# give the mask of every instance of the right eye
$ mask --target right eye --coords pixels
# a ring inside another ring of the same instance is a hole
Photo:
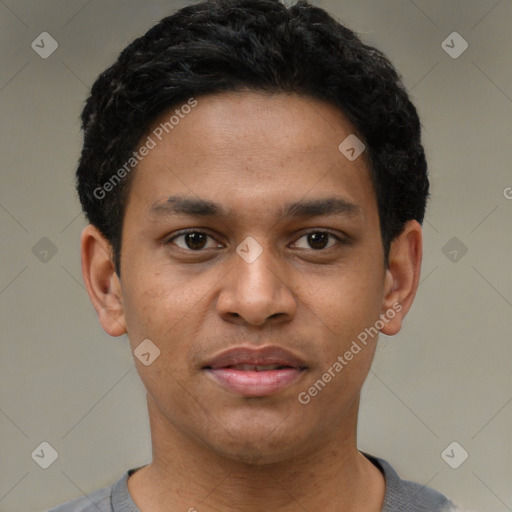
[[[211,235],[201,231],[191,229],[189,230],[178,233],[168,240],[167,244],[173,243],[183,250],[188,250],[196,252],[206,249],[222,248],[222,245],[215,241]],[[212,242],[209,247],[207,244],[209,238]]]

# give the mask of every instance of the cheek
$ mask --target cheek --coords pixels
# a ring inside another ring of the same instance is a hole
[[[171,403],[176,410],[172,414],[184,413],[186,398],[180,383],[188,378],[187,368],[184,362],[193,345],[186,340],[194,339],[189,328],[189,315],[194,314],[194,307],[200,299],[197,295],[186,288],[185,284],[162,271],[157,271],[138,274],[127,270],[126,275],[130,275],[130,279],[126,281],[123,292],[125,313],[129,341],[133,353],[144,339],[149,339],[159,350],[158,356],[148,366],[134,354],[134,360],[137,371],[147,391],[159,408],[168,409]],[[170,416],[172,411],[166,411]]]
[[[362,280],[355,284],[349,279],[340,279],[337,286],[330,285],[327,292],[315,298],[316,311],[314,316],[319,329],[316,354],[318,358],[304,391],[314,399],[315,407],[330,409],[333,422],[338,414],[355,404],[361,388],[369,372],[376,348],[378,336],[372,328],[379,317],[381,303],[377,300],[376,285]]]
[[[348,265],[334,273],[315,280],[315,287],[308,296],[305,313],[312,318],[306,322],[310,325],[316,324],[318,328],[317,351],[317,365],[314,369],[313,383],[331,369],[330,374],[324,377],[330,381],[328,393],[322,393],[323,399],[337,400],[338,393],[345,396],[343,389],[352,391],[348,396],[355,394],[366,377],[372,362],[377,342],[377,336],[373,327],[379,318],[382,297],[384,270],[375,265],[375,259],[368,260],[362,255],[352,264]]]
[[[132,344],[137,342],[139,338],[149,338],[162,349],[165,333],[169,332],[183,315],[186,305],[180,295],[181,290],[178,283],[171,284],[166,276],[159,271],[151,272],[138,272],[132,268],[125,268],[125,278],[123,284],[123,305],[127,327],[128,335]]]
[[[352,266],[347,266],[335,272],[316,280],[314,290],[308,294],[307,303],[308,308],[315,312],[320,320],[331,333],[341,335],[342,340],[355,336],[362,330],[375,322],[379,316],[382,300],[384,271],[377,271],[370,266],[356,264]]]
[[[125,275],[130,276],[123,285],[123,303],[128,335],[133,350],[143,339],[149,338],[161,351],[161,361],[168,359],[169,364],[175,368],[178,357],[182,358],[186,356],[187,348],[193,345],[189,343],[184,346],[184,340],[194,339],[192,329],[196,322],[202,323],[201,313],[204,309],[212,283],[204,279],[195,278],[182,271],[168,267],[152,271],[138,272],[128,268]]]

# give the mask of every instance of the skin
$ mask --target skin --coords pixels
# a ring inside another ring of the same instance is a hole
[[[146,389],[153,448],[153,462],[128,478],[129,491],[141,512],[179,510],[255,512],[269,509],[282,512],[339,510],[375,512],[381,510],[385,488],[382,473],[357,450],[356,428],[361,388],[371,366],[377,339],[373,339],[305,406],[298,401],[298,394],[309,389],[350,347],[353,340],[396,304],[402,308],[380,331],[390,336],[398,332],[415,296],[419,279],[422,249],[421,226],[410,220],[393,244],[385,267],[377,206],[365,153],[352,162],[341,154],[337,145],[356,130],[333,105],[299,95],[242,92],[199,96],[197,106],[142,160],[134,173],[124,220],[120,278],[115,274],[110,245],[92,225],[85,228],[82,237],[82,266],[85,283],[104,330],[114,337],[127,333],[133,350],[148,337],[162,352],[149,367],[133,359]],[[292,386],[272,396],[251,398],[229,393],[201,370],[208,360],[225,349],[242,344],[252,346],[279,345],[305,361],[309,367]],[[229,212],[227,217],[206,218],[172,214],[165,208],[150,209],[176,194],[213,201]],[[338,197],[356,206],[352,212],[295,218],[283,216],[280,210],[287,202]],[[248,264],[235,250],[250,235],[264,250],[256,260]],[[210,236],[199,251],[193,251],[177,233],[191,227]],[[329,237],[323,238],[326,248],[312,249],[307,233],[329,232],[345,242]]]

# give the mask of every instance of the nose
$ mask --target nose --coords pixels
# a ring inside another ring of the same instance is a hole
[[[265,249],[256,260],[249,262],[240,257],[238,253],[233,255],[233,266],[226,276],[217,303],[218,315],[225,321],[261,326],[269,322],[279,323],[291,320],[295,314],[297,307],[295,296],[290,287],[288,274],[283,267],[271,253],[270,249]]]

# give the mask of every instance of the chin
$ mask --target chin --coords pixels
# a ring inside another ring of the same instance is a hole
[[[265,465],[283,462],[294,458],[306,443],[307,436],[299,429],[299,425],[292,425],[283,421],[272,423],[268,422],[263,426],[253,418],[252,423],[244,425],[240,421],[233,425],[228,425],[212,439],[212,431],[208,431],[209,440],[205,440],[209,447],[221,456],[250,465]]]
[[[217,451],[219,455],[225,458],[231,459],[232,461],[250,466],[263,466],[285,462],[292,459],[296,451],[293,449],[275,451],[277,450],[266,447],[259,447],[255,444],[249,442],[238,447],[233,447],[228,450],[223,450]]]

